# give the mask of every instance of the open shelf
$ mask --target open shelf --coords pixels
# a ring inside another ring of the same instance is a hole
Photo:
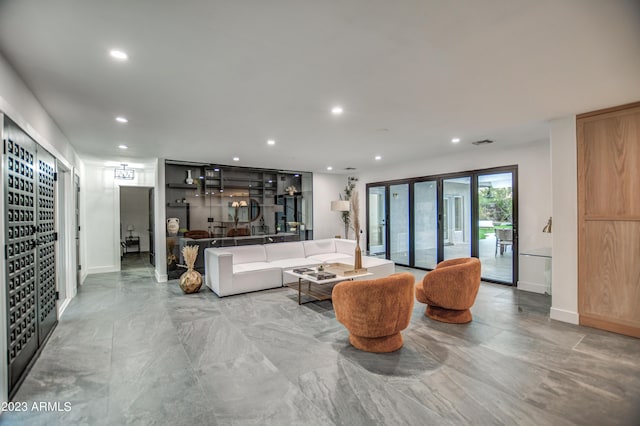
[[[166,185],[170,188],[189,189],[197,189],[197,185],[196,184],[176,183],[169,183]]]

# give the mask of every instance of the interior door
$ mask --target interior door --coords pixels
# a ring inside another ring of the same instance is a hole
[[[7,318],[9,388],[10,398],[14,394],[38,348],[43,345],[57,322],[56,259],[55,199],[56,161],[54,157],[39,146],[13,122],[5,117],[4,128],[4,147],[5,217],[6,265]]]
[[[155,221],[154,216],[154,189],[150,188],[148,192],[149,212],[149,222],[147,232],[148,230],[149,244],[149,261],[151,265],[155,266],[155,255],[154,232],[154,225]]]
[[[11,395],[38,348],[37,268],[35,243],[37,216],[37,189],[36,144],[14,124],[5,117],[4,129],[5,141],[4,169],[5,195],[5,240],[7,245],[6,266],[7,334],[9,389]]]
[[[36,234],[38,281],[37,289],[38,293],[37,301],[39,336],[39,344],[43,343],[57,321],[56,296],[56,256],[55,243],[57,236],[55,225],[55,195],[56,165],[55,158],[40,147],[37,151],[37,164],[38,186],[36,215],[37,219]]]
[[[75,239],[76,261],[76,289],[79,290],[81,283],[81,273],[80,240],[80,187],[79,176],[74,174],[74,188],[75,198],[74,202],[75,206]]]

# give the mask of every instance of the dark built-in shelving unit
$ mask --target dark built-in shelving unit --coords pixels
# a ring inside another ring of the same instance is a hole
[[[166,218],[178,218],[180,229],[177,235],[167,235],[167,239],[172,243],[174,256],[180,260],[180,248],[185,242],[184,234],[188,231],[202,231],[200,235],[209,235],[208,239],[195,240],[195,244],[204,244],[208,247],[278,242],[312,238],[313,224],[313,202],[312,173],[306,172],[290,171],[165,160],[165,182]],[[176,278],[183,270],[169,271],[169,278]],[[292,185],[297,189],[294,195],[289,195],[286,189]],[[194,183],[186,182],[189,173]],[[233,231],[236,227],[236,213],[238,231]],[[241,206],[236,208],[234,202]],[[196,264],[202,263],[202,258]]]

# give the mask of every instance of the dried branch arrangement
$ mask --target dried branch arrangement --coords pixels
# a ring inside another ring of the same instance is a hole
[[[361,231],[360,224],[360,215],[359,194],[357,190],[354,190],[350,196],[351,210],[351,216],[352,228],[355,233],[356,239],[359,240],[360,232]]]
[[[183,247],[182,252],[187,269],[192,270],[193,270],[196,260],[198,253],[198,246],[187,246]]]

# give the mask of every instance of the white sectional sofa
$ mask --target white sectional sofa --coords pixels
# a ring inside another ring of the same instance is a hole
[[[355,241],[338,239],[324,239],[304,241],[205,249],[205,284],[219,297],[284,286],[285,282],[284,271],[292,268],[316,266],[320,264],[336,262],[352,264],[355,250]],[[362,256],[363,264],[373,275],[366,278],[375,278],[387,276],[395,272],[395,266],[393,261],[366,256]]]

